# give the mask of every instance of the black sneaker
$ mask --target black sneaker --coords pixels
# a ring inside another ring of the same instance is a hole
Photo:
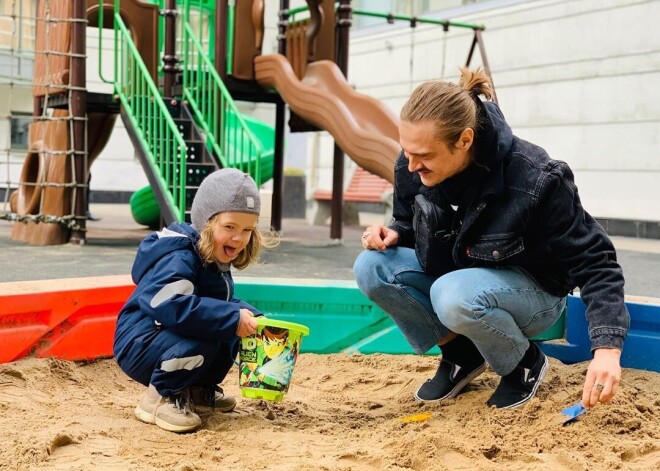
[[[537,349],[537,356],[536,360],[531,368],[526,368],[519,364],[512,372],[507,375],[502,377],[500,383],[491,397],[487,402],[487,406],[494,406],[497,408],[515,408],[531,400],[535,395],[548,368],[548,361],[546,356],[537,345],[532,343],[532,348]]]
[[[434,402],[452,398],[458,395],[465,386],[478,376],[485,371],[487,365],[484,359],[478,365],[470,367],[463,367],[457,363],[453,363],[443,358],[434,377],[426,381],[416,392],[414,396],[417,400],[429,402]]]

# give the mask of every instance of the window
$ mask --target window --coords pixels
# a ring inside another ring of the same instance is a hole
[[[32,117],[30,114],[18,112],[13,112],[10,119],[11,123],[10,125],[11,131],[11,150],[24,150],[28,149],[29,142],[28,141],[28,134],[29,126],[32,122]]]
[[[0,81],[7,82],[3,78],[11,81],[30,82],[33,74],[35,24],[36,6],[36,0],[0,0]]]

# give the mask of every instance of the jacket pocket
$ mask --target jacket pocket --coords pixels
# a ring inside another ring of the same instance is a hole
[[[498,234],[486,235],[481,237],[468,247],[466,252],[469,258],[498,263],[505,261],[518,254],[524,251],[524,246],[523,237],[514,233],[502,233]]]

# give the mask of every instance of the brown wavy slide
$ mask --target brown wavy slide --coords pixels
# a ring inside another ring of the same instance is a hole
[[[393,183],[393,165],[400,151],[398,140],[398,117],[383,104],[374,98],[354,91],[346,81],[338,67],[332,61],[320,61],[309,64],[302,80],[297,78],[286,58],[281,55],[266,55],[255,58],[255,73],[257,81],[263,86],[275,88],[294,112],[318,127],[326,130],[332,134],[340,148],[361,167]]]

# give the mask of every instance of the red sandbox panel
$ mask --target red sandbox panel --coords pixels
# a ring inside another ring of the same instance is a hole
[[[112,344],[117,314],[135,287],[128,276],[112,276],[89,279],[70,279],[33,282],[7,283],[0,285],[0,363],[13,361],[28,355],[39,357],[54,357],[69,360],[84,360],[112,356]]]

